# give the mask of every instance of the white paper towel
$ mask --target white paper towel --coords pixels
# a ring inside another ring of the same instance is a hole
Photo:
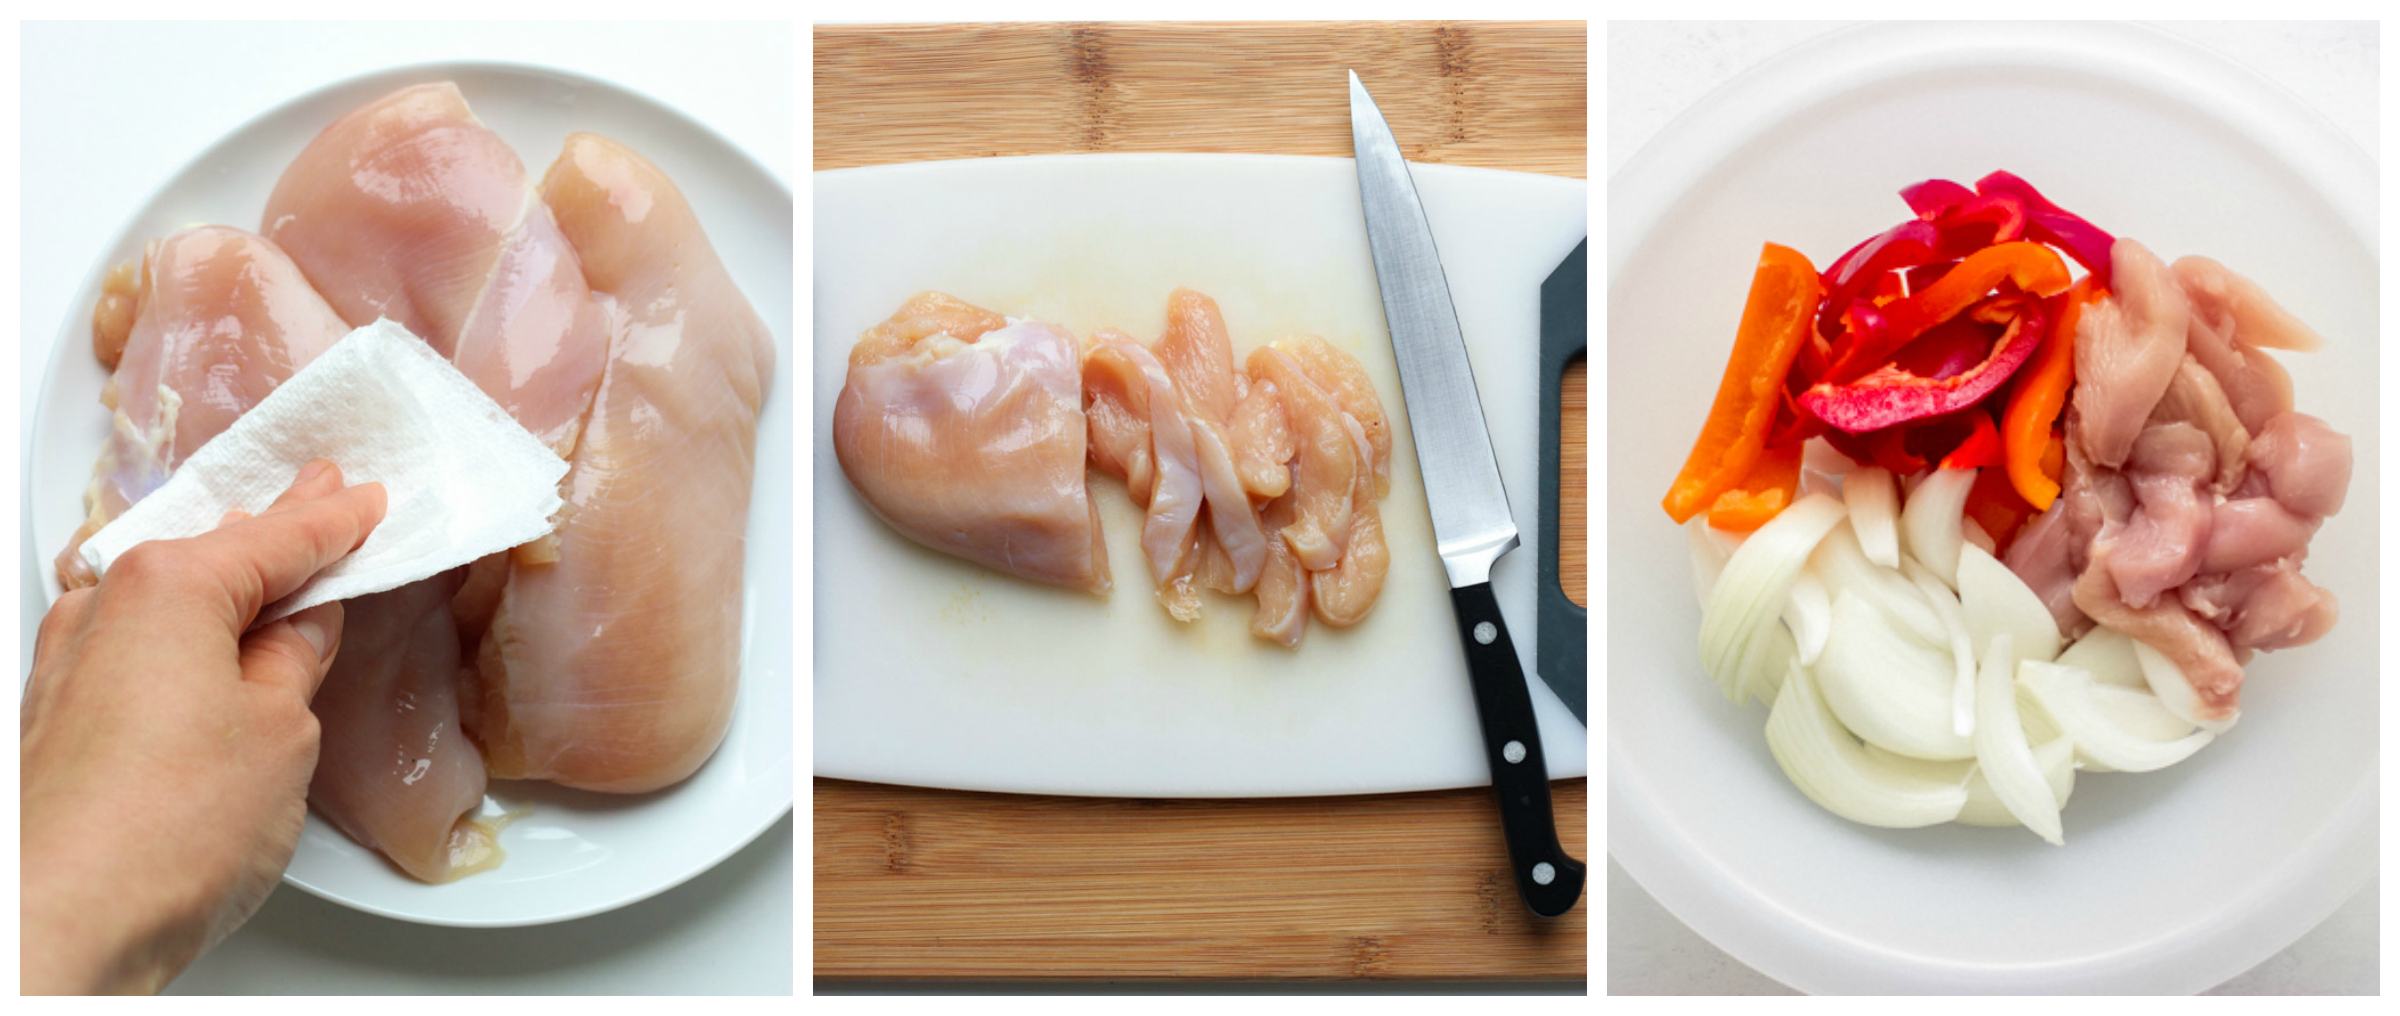
[[[385,318],[348,334],[188,458],[167,482],[89,538],[81,547],[83,559],[101,574],[130,547],[147,540],[187,538],[212,531],[227,511],[262,512],[289,486],[309,459],[325,458],[339,466],[346,484],[381,482],[388,496],[387,515],[361,547],[258,616],[261,625],[314,605],[396,588],[548,534],[562,502],[556,488],[569,466],[449,363],[403,327]]]

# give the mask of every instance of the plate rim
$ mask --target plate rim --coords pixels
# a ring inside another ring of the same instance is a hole
[[[2378,177],[2372,158],[2298,97],[2230,59],[2148,26],[2123,23],[1933,23],[1860,25],[1836,31],[1773,55],[1714,90],[1676,117],[1610,177],[1610,286],[1678,206],[1728,158],[1791,118],[1883,81],[1954,67],[2044,67],[2072,59],[2077,73],[2130,86],[2193,109],[2262,149],[2328,204],[2369,254],[2379,254]],[[2374,873],[2378,780],[2364,780],[2335,817],[2307,841],[2306,863],[2287,863],[2217,910],[2214,919],[2171,930],[2114,953],[1998,968],[1921,955],[1830,933],[1727,876],[1689,861],[1669,815],[1643,790],[1626,782],[1617,740],[1610,738],[1609,855],[1671,914],[1728,954],[1786,985],[1810,992],[2008,990],[2204,990],[2273,956],[2320,923]],[[2305,898],[2278,911],[2272,903]]]

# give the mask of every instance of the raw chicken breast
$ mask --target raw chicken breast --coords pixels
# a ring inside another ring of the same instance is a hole
[[[2146,427],[2136,441],[2125,473],[2137,506],[2124,526],[2104,527],[2094,543],[2110,545],[2109,561],[2115,586],[2129,607],[2149,607],[2158,597],[2192,578],[2200,570],[2216,515],[2207,485],[2216,473],[2215,451],[2207,435],[2187,424],[2175,423]]]
[[[2249,346],[2308,352],[2322,348],[2323,338],[2280,306],[2255,283],[2206,257],[2188,256],[2175,261],[2172,269],[2198,314],[2213,318],[2229,318],[2238,337]]]
[[[565,482],[567,507],[553,564],[514,563],[477,659],[478,706],[469,720],[496,778],[542,778],[591,790],[636,793],[671,785],[690,775],[712,754],[726,731],[739,682],[744,549],[758,417],[775,364],[771,334],[726,272],[684,196],[658,168],[620,144],[592,135],[574,134],[542,183],[542,194],[594,292],[611,297],[622,316],[612,329],[607,364]]]
[[[2152,409],[2149,420],[2152,425],[2175,423],[2190,424],[2209,436],[2216,452],[2217,470],[2211,484],[2214,494],[2232,493],[2245,474],[2250,437],[2215,378],[2187,353],[2159,402]]]
[[[461,726],[456,691],[464,662],[448,605],[465,574],[459,568],[437,578],[346,602],[341,648],[311,707],[326,731],[308,796],[312,807],[357,842],[381,852],[410,875],[426,882],[445,882],[495,866],[502,860],[494,828],[474,817],[487,787],[483,760]]]
[[[113,411],[113,427],[85,494],[87,518],[55,562],[62,584],[71,590],[97,581],[77,553],[83,540],[163,483],[186,458],[350,330],[277,245],[254,234],[219,225],[182,229],[150,244],[137,274],[120,268],[95,317],[95,349],[120,356],[102,399]]]
[[[2337,514],[2345,499],[2353,465],[2352,441],[2315,417],[2289,411],[2268,419],[2249,448],[2248,464],[2253,476],[2264,477],[2265,485],[2277,501],[2295,513],[2319,517]]]
[[[1297,646],[1306,632],[1311,600],[1311,576],[1279,534],[1281,529],[1291,523],[1296,515],[1293,496],[1287,494],[1270,501],[1262,514],[1262,521],[1269,536],[1268,560],[1254,591],[1256,604],[1249,629],[1256,635],[1290,648]]]
[[[833,418],[833,443],[845,473],[870,508],[897,531],[931,548],[1024,578],[1100,593],[1110,588],[1105,548],[1084,479],[1086,424],[1081,408],[1079,350],[1071,335],[1051,325],[1028,321],[963,336],[940,330],[904,346],[888,345],[872,330],[855,351]],[[912,307],[942,297],[931,294],[913,300],[893,320],[915,313]]]
[[[386,316],[402,324],[452,361],[530,431],[563,456],[570,455],[601,375],[608,339],[600,305],[592,297],[576,257],[512,148],[475,118],[455,84],[440,82],[402,89],[343,116],[314,139],[284,172],[265,207],[265,234],[284,247],[336,310],[355,326]]]
[[[1354,480],[1364,465],[1338,402],[1287,353],[1272,345],[1253,350],[1247,362],[1253,378],[1275,386],[1298,445],[1291,493],[1295,500],[1295,520],[1280,529],[1280,534],[1306,569],[1321,571],[1335,567],[1346,548],[1351,529]]]
[[[2120,237],[2112,247],[2113,293],[2084,310],[2075,339],[2073,406],[2081,413],[2080,443],[2088,460],[2111,469],[2123,465],[2148,416],[2167,389],[2185,355],[2185,335],[2190,318],[2189,305],[2169,268],[2137,241]]]
[[[2107,545],[2095,545],[2091,564],[2073,586],[2075,605],[2100,624],[2123,633],[2159,651],[2178,666],[2199,700],[2195,720],[2230,721],[2238,712],[2243,672],[2224,633],[2187,609],[2178,597],[2163,597],[2145,609],[2129,606],[2111,581]]]

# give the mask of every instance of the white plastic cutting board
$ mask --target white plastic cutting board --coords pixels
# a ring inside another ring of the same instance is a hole
[[[814,175],[814,733],[816,775],[901,784],[1015,792],[1158,797],[1298,796],[1439,789],[1489,783],[1471,691],[1433,537],[1376,286],[1350,159],[1236,155],[1099,155],[970,160],[822,172]],[[1138,544],[1139,515],[1118,484],[1095,475],[1116,587],[1107,599],[1026,582],[926,550],[879,523],[845,480],[830,443],[830,418],[854,339],[919,290],[937,289],[1005,313],[1056,322],[1083,336],[1106,324],[1148,339],[1163,329],[1167,294],[1181,284],[1218,300],[1238,355],[1281,335],[1312,331],[1360,357],[1394,421],[1393,486],[1382,506],[1394,561],[1373,615],[1347,631],[1314,624],[1296,652],[1249,635],[1250,601],[1210,594],[1200,622],[1179,626],[1156,604]],[[1412,166],[1445,266],[1524,547],[1496,567],[1493,582],[1523,660],[1553,778],[1586,774],[1586,731],[1533,674],[1538,496],[1538,286],[1585,234],[1585,181],[1478,169]]]

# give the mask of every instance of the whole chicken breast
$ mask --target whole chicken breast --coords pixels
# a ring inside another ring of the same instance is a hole
[[[726,732],[739,685],[744,551],[758,421],[776,359],[769,330],[729,276],[684,196],[658,167],[619,143],[593,135],[573,134],[540,190],[592,290],[614,304],[606,366],[564,483],[566,504],[552,561],[513,560],[476,661],[468,720],[494,777],[546,779],[599,792],[639,793],[681,782],[710,757]]]

